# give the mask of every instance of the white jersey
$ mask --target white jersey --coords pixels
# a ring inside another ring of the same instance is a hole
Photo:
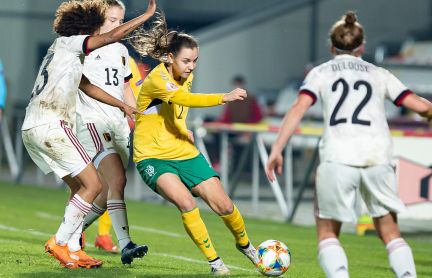
[[[411,93],[396,77],[386,70],[351,55],[338,55],[329,61],[316,67],[309,73],[299,91],[322,101],[324,121],[324,133],[320,143],[320,157],[322,162],[327,161],[335,162],[347,165],[362,167],[392,163],[392,140],[385,115],[384,104],[386,98],[394,102],[397,106],[401,105],[403,99]]]
[[[80,82],[83,68],[81,60],[88,51],[86,43],[88,35],[77,35],[79,36],[61,37],[57,38],[47,51],[39,70],[38,76],[35,82],[30,102],[26,109],[26,114],[22,130],[25,130],[52,122],[63,120],[71,124],[75,123],[75,107],[77,90]]]
[[[95,50],[85,58],[84,64],[83,75],[87,77],[92,84],[97,86],[105,91],[105,92],[122,101],[124,100],[124,85],[132,76],[129,64],[129,56],[127,48],[122,43],[114,43]],[[98,101],[88,96],[81,91],[79,91],[77,102],[77,113],[81,118],[84,123],[89,123],[94,122],[95,118],[102,117],[109,119],[113,119],[124,120],[124,113],[116,107],[111,106]]]

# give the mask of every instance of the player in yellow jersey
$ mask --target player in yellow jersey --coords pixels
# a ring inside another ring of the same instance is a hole
[[[224,103],[243,99],[247,96],[244,90],[238,88],[226,94],[194,94],[190,92],[192,85],[193,73],[198,57],[198,44],[192,36],[174,31],[168,32],[164,15],[159,15],[151,29],[135,35],[131,42],[132,46],[141,54],[160,60],[160,64],[154,68],[144,81],[137,103],[137,108],[142,111],[146,110],[144,114],[137,117],[134,137],[134,160],[143,179],[149,187],[176,206],[180,211],[185,229],[193,241],[206,257],[210,264],[211,272],[216,275],[228,274],[229,270],[217,254],[198,210],[194,196],[201,197],[215,213],[219,215],[234,236],[237,249],[247,256],[255,265],[258,261],[256,250],[249,240],[243,219],[239,211],[225,192],[217,174],[194,145],[192,136],[186,125],[186,119],[189,107],[205,107],[219,105]]]

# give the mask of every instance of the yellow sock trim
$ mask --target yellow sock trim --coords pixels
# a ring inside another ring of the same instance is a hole
[[[233,211],[231,214],[222,216],[221,217],[226,225],[232,233],[235,239],[236,243],[240,245],[241,246],[245,246],[249,243],[249,239],[247,235],[243,218],[236,206],[235,205]]]
[[[112,224],[108,213],[108,210],[107,210],[99,217],[98,222],[99,220],[98,231],[98,235],[109,235]]]
[[[196,208],[188,212],[182,213],[182,218],[185,229],[191,238],[207,259],[209,261],[216,259],[218,257],[210,238],[207,230],[205,225],[200,216],[199,210],[200,209]]]

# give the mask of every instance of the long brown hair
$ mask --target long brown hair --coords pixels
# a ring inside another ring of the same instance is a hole
[[[354,50],[364,43],[364,31],[362,25],[358,22],[356,14],[352,11],[348,11],[342,18],[333,25],[330,31],[330,37],[332,45],[336,48],[336,51],[343,52],[350,52]]]
[[[156,18],[153,22],[151,28],[146,30],[144,28],[140,28],[133,33],[128,39],[133,48],[142,56],[148,56],[162,62],[167,62],[168,53],[172,53],[175,57],[183,47],[190,48],[194,48],[198,47],[197,40],[191,35],[181,32],[168,30],[165,16],[162,12],[158,12]]]
[[[96,31],[104,24],[107,7],[108,7],[105,1],[101,0],[85,0],[87,1],[69,0],[71,1],[64,2],[59,6],[55,14],[55,18],[53,26],[53,30],[60,36],[69,36],[83,34],[92,34]]]

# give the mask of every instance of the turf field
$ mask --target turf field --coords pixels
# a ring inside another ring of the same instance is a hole
[[[46,255],[43,249],[44,243],[57,229],[61,219],[67,194],[64,190],[57,190],[0,183],[0,277],[50,277],[63,275],[81,277],[203,277],[208,274],[209,268],[204,258],[186,234],[177,211],[173,206],[132,202],[127,203],[132,236],[135,241],[149,245],[149,254],[141,260],[135,260],[132,266],[123,266],[118,255],[108,255],[88,245],[86,250],[91,255],[105,261],[103,268],[70,270],[60,268],[56,260]],[[249,235],[255,244],[268,239],[278,239],[284,241],[290,248],[292,255],[292,265],[284,277],[324,277],[316,260],[316,247],[315,232],[313,228],[305,228],[279,223],[246,219],[246,223]],[[386,252],[377,238],[372,236],[362,237],[344,234],[342,240],[348,256],[351,277],[394,277],[388,267]],[[231,277],[260,277],[261,275],[254,271],[252,264],[235,249],[233,239],[221,220],[213,214],[202,212],[202,215],[219,254],[231,270]],[[413,248],[419,277],[432,277],[432,236],[422,238],[408,237],[408,241]],[[86,243],[94,242],[96,229],[95,225],[86,232]]]

